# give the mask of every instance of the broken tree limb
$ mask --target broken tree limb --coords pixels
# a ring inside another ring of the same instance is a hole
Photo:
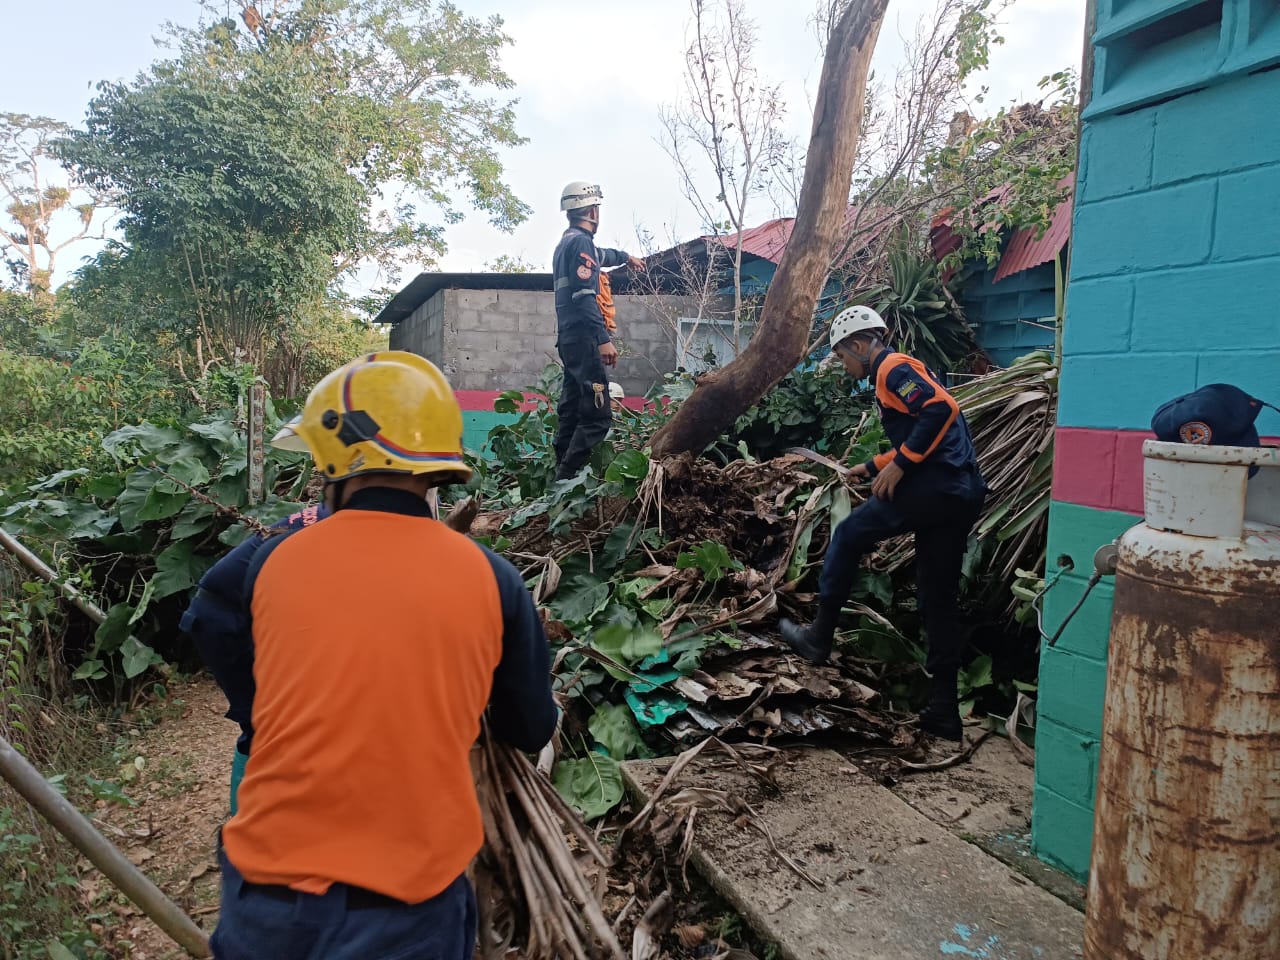
[[[961,751],[950,757],[935,762],[918,763],[902,760],[899,764],[904,771],[913,772],[926,772],[943,770],[960,764],[969,760],[976,752],[981,745],[994,734],[995,730],[986,730]]]
[[[58,588],[66,600],[75,606],[91,619],[100,624],[106,620],[106,613],[71,584],[59,580],[56,572],[16,538],[0,528],[0,544],[17,559],[42,579]]]
[[[818,88],[812,129],[793,232],[765,299],[758,331],[741,354],[722,369],[704,376],[673,418],[651,439],[654,460],[685,452],[699,454],[802,360],[808,341],[817,298],[823,286],[847,208],[852,172],[863,125],[866,87],[870,64],[888,0],[850,0],[830,32]]]
[[[112,844],[15,749],[0,737],[0,776],[117,887],[170,937],[193,957],[204,958],[211,956],[207,939],[195,923]]]

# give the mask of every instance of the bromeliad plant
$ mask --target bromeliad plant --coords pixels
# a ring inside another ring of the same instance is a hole
[[[890,241],[885,257],[884,276],[881,282],[857,290],[852,301],[872,307],[884,318],[889,328],[890,339],[896,348],[919,359],[939,374],[964,369],[967,361],[979,352],[973,331],[945,286],[937,262],[929,255],[903,229]]]

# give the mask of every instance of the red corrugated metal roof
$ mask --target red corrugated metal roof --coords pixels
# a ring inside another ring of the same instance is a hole
[[[1052,260],[1064,249],[1070,237],[1075,176],[1070,174],[1058,183],[1060,187],[1069,191],[1067,198],[1059,204],[1044,235],[1037,239],[1035,230],[1027,228],[1019,229],[1012,235],[998,264],[993,283]],[[930,239],[935,258],[941,260],[959,247],[960,240],[951,227],[954,208],[947,208],[934,217],[931,227]],[[1002,186],[992,190],[975,205],[979,207],[1002,198],[1009,188]]]
[[[1049,226],[1043,235],[1037,239],[1035,230],[1027,228],[1020,229],[1012,236],[998,265],[993,282],[998,282],[1013,275],[1051,261],[1064,249],[1070,237],[1073,205],[1073,195],[1069,194],[1056,208]],[[1073,173],[1059,182],[1059,188],[1073,190],[1075,178]]]
[[[742,231],[743,252],[779,264],[794,229],[794,218],[779,218]],[[737,234],[715,236],[711,235],[699,238],[708,242],[718,242],[730,250],[735,249],[737,244]],[[850,252],[854,252],[872,241],[884,228],[886,224],[877,224],[874,228],[868,229],[861,245]],[[849,229],[856,221],[860,213],[860,208],[851,205],[846,210],[844,228]]]
[[[742,245],[744,253],[763,258],[775,263],[779,262],[794,229],[794,218],[779,218],[742,231]],[[701,238],[706,241],[715,241],[730,249],[737,249],[737,234],[717,236],[711,235]]]

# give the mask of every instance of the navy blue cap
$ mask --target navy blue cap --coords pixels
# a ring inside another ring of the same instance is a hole
[[[1256,447],[1261,445],[1255,422],[1264,403],[1235,386],[1227,384],[1210,384],[1167,402],[1159,407],[1152,419],[1152,429],[1160,441],[1187,443]]]

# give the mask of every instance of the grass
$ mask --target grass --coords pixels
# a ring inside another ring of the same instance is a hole
[[[62,662],[61,638],[65,609],[53,589],[44,584],[29,584],[0,557],[0,582],[11,586],[0,600],[0,734],[35,765],[79,809],[90,812],[101,805],[130,804],[129,783],[140,774],[128,730],[149,727],[182,710],[182,704],[169,699],[163,685],[144,686],[135,700],[138,706],[123,717],[84,692],[86,686],[70,682]],[[120,895],[104,881],[100,884],[80,875],[81,855],[8,786],[0,783],[0,959],[7,960],[64,960],[68,954],[77,960],[109,960],[99,935],[119,919],[113,907]],[[178,789],[189,775],[178,764],[170,773],[172,789]]]

